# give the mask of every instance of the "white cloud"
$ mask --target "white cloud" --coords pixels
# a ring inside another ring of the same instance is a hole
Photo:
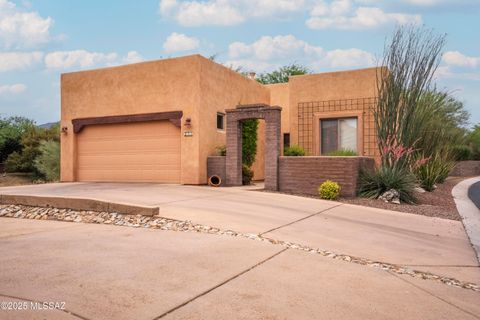
[[[176,18],[179,23],[184,26],[200,26],[205,25],[226,26],[239,24],[245,20],[245,19],[239,10],[231,5],[228,1],[220,1],[215,1],[201,2],[193,1],[183,2],[180,6]]]
[[[132,64],[132,63],[136,63],[144,61],[144,58],[136,51],[131,51],[127,53],[127,56],[122,59],[123,63]]]
[[[453,73],[452,72],[449,66],[439,66],[436,71],[434,77],[436,79],[447,78],[451,77]]]
[[[183,26],[203,26],[207,25],[214,26],[228,26],[237,25],[245,21],[250,18],[260,18],[281,16],[287,13],[300,11],[305,9],[306,4],[312,0],[258,0],[254,1],[250,0],[209,0],[203,1],[193,0],[178,2],[174,0],[161,0],[159,4],[159,11],[162,17],[174,19]]]
[[[463,54],[458,51],[450,51],[445,53],[444,54],[442,58],[442,59],[444,63],[451,66],[462,67],[466,67],[475,68],[480,65],[480,57],[473,57],[467,56]]]
[[[169,53],[181,51],[187,51],[197,49],[199,46],[199,40],[193,37],[190,37],[184,34],[181,34],[174,32],[170,35],[169,35],[163,45],[164,50]]]
[[[159,7],[159,13],[163,16],[170,14],[177,6],[178,4],[176,0],[160,0]]]
[[[459,5],[468,4],[468,3],[472,4],[477,0],[404,0],[404,2],[411,5],[423,7],[432,7],[442,5]]]
[[[302,40],[297,39],[292,35],[286,35],[284,36],[281,35],[273,37],[269,36],[264,36],[251,44],[247,44],[240,42],[235,42],[229,45],[229,58],[238,58],[246,55],[250,55],[259,60],[269,60],[277,58],[282,58],[309,55],[320,55],[324,50],[320,47],[312,46]]]
[[[160,0],[159,5],[159,12],[162,17],[175,19],[180,25],[192,27],[197,26],[231,26],[240,24],[250,19],[281,18],[289,17],[297,13],[310,13],[310,17],[306,22],[307,26],[313,29],[336,28],[340,29],[369,28],[377,27],[388,23],[407,24],[419,24],[422,20],[420,15],[397,12],[386,12],[380,8],[384,1],[376,0],[244,0],[189,0],[185,1],[169,0]],[[416,5],[429,5],[452,0],[403,0],[408,2],[412,2]]]
[[[291,35],[280,35],[274,37],[264,36],[252,43],[235,42],[230,44],[228,53],[229,59],[226,64],[235,67],[241,67],[258,72],[263,72],[288,63],[295,61],[305,65],[316,71],[328,68],[339,68],[368,67],[374,65],[374,56],[370,53],[356,48],[344,49],[339,49],[328,51],[319,46],[312,45]]]
[[[442,65],[438,67],[437,71],[435,75],[436,79],[449,79],[453,81],[480,81],[480,73],[478,67],[480,67],[480,57],[468,56],[458,51],[448,51],[443,54],[442,61]]]
[[[45,66],[50,69],[59,69],[80,68],[84,68],[91,67],[102,64],[112,65],[117,63],[118,53],[108,53],[108,54],[96,52],[91,52],[84,50],[75,50],[73,51],[60,51],[48,53],[45,57]]]
[[[82,69],[91,67],[112,66],[123,64],[130,64],[144,61],[144,58],[136,51],[129,51],[126,56],[120,57],[116,52],[107,53],[95,52],[91,52],[84,50],[74,50],[72,51],[59,51],[47,53],[44,60],[46,69]]]
[[[237,59],[239,60],[232,59],[234,60],[229,60],[224,63],[224,65],[234,70],[240,69],[240,71],[245,71],[247,72],[252,71],[257,72],[261,72],[275,68],[277,66],[273,63],[265,62],[266,61],[261,61],[253,59]]]
[[[349,49],[338,49],[327,52],[323,61],[326,66],[333,68],[344,68],[364,66],[365,67],[371,66],[375,64],[374,56],[370,53],[356,48]]]
[[[405,24],[420,24],[422,20],[420,15],[400,13],[388,13],[377,7],[355,7],[354,3],[350,0],[335,0],[329,3],[322,0],[318,0],[316,4],[310,12],[310,18],[306,21],[306,25],[310,28],[315,29],[325,29],[329,28],[342,29],[349,29],[372,28],[381,26],[386,24],[393,23],[404,25]]]
[[[256,17],[270,17],[280,15],[287,13],[297,12],[303,10],[306,6],[308,1],[302,0],[264,0],[250,1],[246,0],[248,1],[244,1],[247,7],[246,8],[251,16]]]
[[[27,88],[27,86],[23,84],[14,84],[12,85],[0,85],[0,95],[3,94],[18,94],[24,92]]]
[[[437,4],[441,2],[442,1],[434,0],[407,0],[406,2],[414,5],[425,6],[432,6]]]
[[[21,70],[26,69],[42,61],[43,53],[38,51],[36,52],[0,52],[0,72],[10,71],[15,70]]]
[[[51,38],[49,30],[53,23],[53,19],[49,17],[43,18],[36,12],[26,12],[21,10],[13,3],[6,0],[0,0],[0,41],[3,42],[3,46],[8,48],[31,47],[49,42]]]

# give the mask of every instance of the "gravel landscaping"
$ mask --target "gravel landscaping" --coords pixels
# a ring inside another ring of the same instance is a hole
[[[32,184],[32,177],[28,174],[16,173],[18,174],[11,173],[5,174],[7,173],[1,173],[0,171],[0,187],[18,186],[21,185],[28,185]]]
[[[451,192],[454,186],[466,178],[467,177],[448,177],[446,181],[442,184],[438,185],[438,188],[434,192],[417,193],[418,203],[414,205],[405,203],[397,204],[384,202],[384,201],[376,199],[370,199],[358,197],[352,198],[340,198],[335,201],[350,204],[371,207],[395,211],[422,215],[427,216],[459,221],[462,220],[458,212]],[[278,193],[288,194],[307,197],[310,198],[320,199],[320,196],[315,196],[295,193],[277,192]],[[255,190],[253,191],[270,192],[271,191],[261,190]]]
[[[236,232],[232,230],[224,230],[209,226],[192,223],[191,221],[183,221],[168,219],[157,216],[150,217],[138,215],[126,215],[115,213],[88,211],[78,211],[69,209],[65,209],[37,207],[32,207],[20,205],[0,205],[0,217],[43,220],[55,220],[59,221],[107,224],[119,226],[156,229],[187,232],[195,232],[244,238],[259,241],[267,242],[273,245],[278,245],[290,249],[299,250],[350,263],[353,263],[375,268],[379,268],[386,271],[398,274],[408,275],[412,277],[435,281],[448,285],[480,292],[480,285],[472,283],[463,282],[453,278],[441,276],[426,272],[415,270],[408,267],[337,253],[328,250],[324,250],[286,241],[265,237],[257,234],[243,233]]]
[[[454,186],[466,178],[464,177],[450,177],[442,184],[438,185],[437,189],[432,192],[417,193],[418,200],[418,204],[412,205],[403,203],[399,205],[385,202],[380,200],[361,198],[342,198],[337,201],[345,203],[378,208],[427,216],[447,219],[461,221],[461,218],[458,212],[451,192]]]

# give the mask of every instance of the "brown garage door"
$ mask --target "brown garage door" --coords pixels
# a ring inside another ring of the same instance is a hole
[[[128,181],[174,183],[180,183],[180,129],[166,119],[165,121],[157,121],[126,124],[111,124],[86,126],[77,137],[77,152],[78,158],[77,181]]]

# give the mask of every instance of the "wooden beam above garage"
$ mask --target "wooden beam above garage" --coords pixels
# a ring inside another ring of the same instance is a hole
[[[84,127],[88,125],[114,124],[144,122],[151,121],[168,120],[178,127],[181,127],[181,119],[183,115],[183,111],[173,111],[169,112],[161,112],[155,113],[135,114],[125,115],[109,116],[97,117],[83,118],[73,119],[72,121],[74,133],[80,133]]]

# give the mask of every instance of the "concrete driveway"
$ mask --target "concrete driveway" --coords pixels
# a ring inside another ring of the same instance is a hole
[[[0,294],[3,301],[65,301],[69,313],[57,311],[1,312],[0,318],[22,318],[145,319],[163,318],[180,319],[262,318],[267,319],[369,318],[376,319],[480,319],[480,293],[436,282],[393,273],[380,269],[336,260],[263,242],[217,235],[128,228],[113,226],[0,218]],[[479,284],[480,272],[477,260],[460,222],[426,217],[300,197],[254,191],[243,188],[219,188],[142,184],[99,184],[77,183],[42,185],[0,189],[0,194],[23,194],[87,198],[140,205],[160,206],[160,216],[243,232],[257,234],[344,254],[395,264]]]
[[[271,245],[267,243],[223,236],[86,224],[1,218],[0,239],[1,248],[0,301],[40,301],[65,303],[65,311],[0,311],[0,319],[264,319],[478,319],[480,314],[480,293],[435,282],[390,273],[380,269],[366,267],[294,250]]]

